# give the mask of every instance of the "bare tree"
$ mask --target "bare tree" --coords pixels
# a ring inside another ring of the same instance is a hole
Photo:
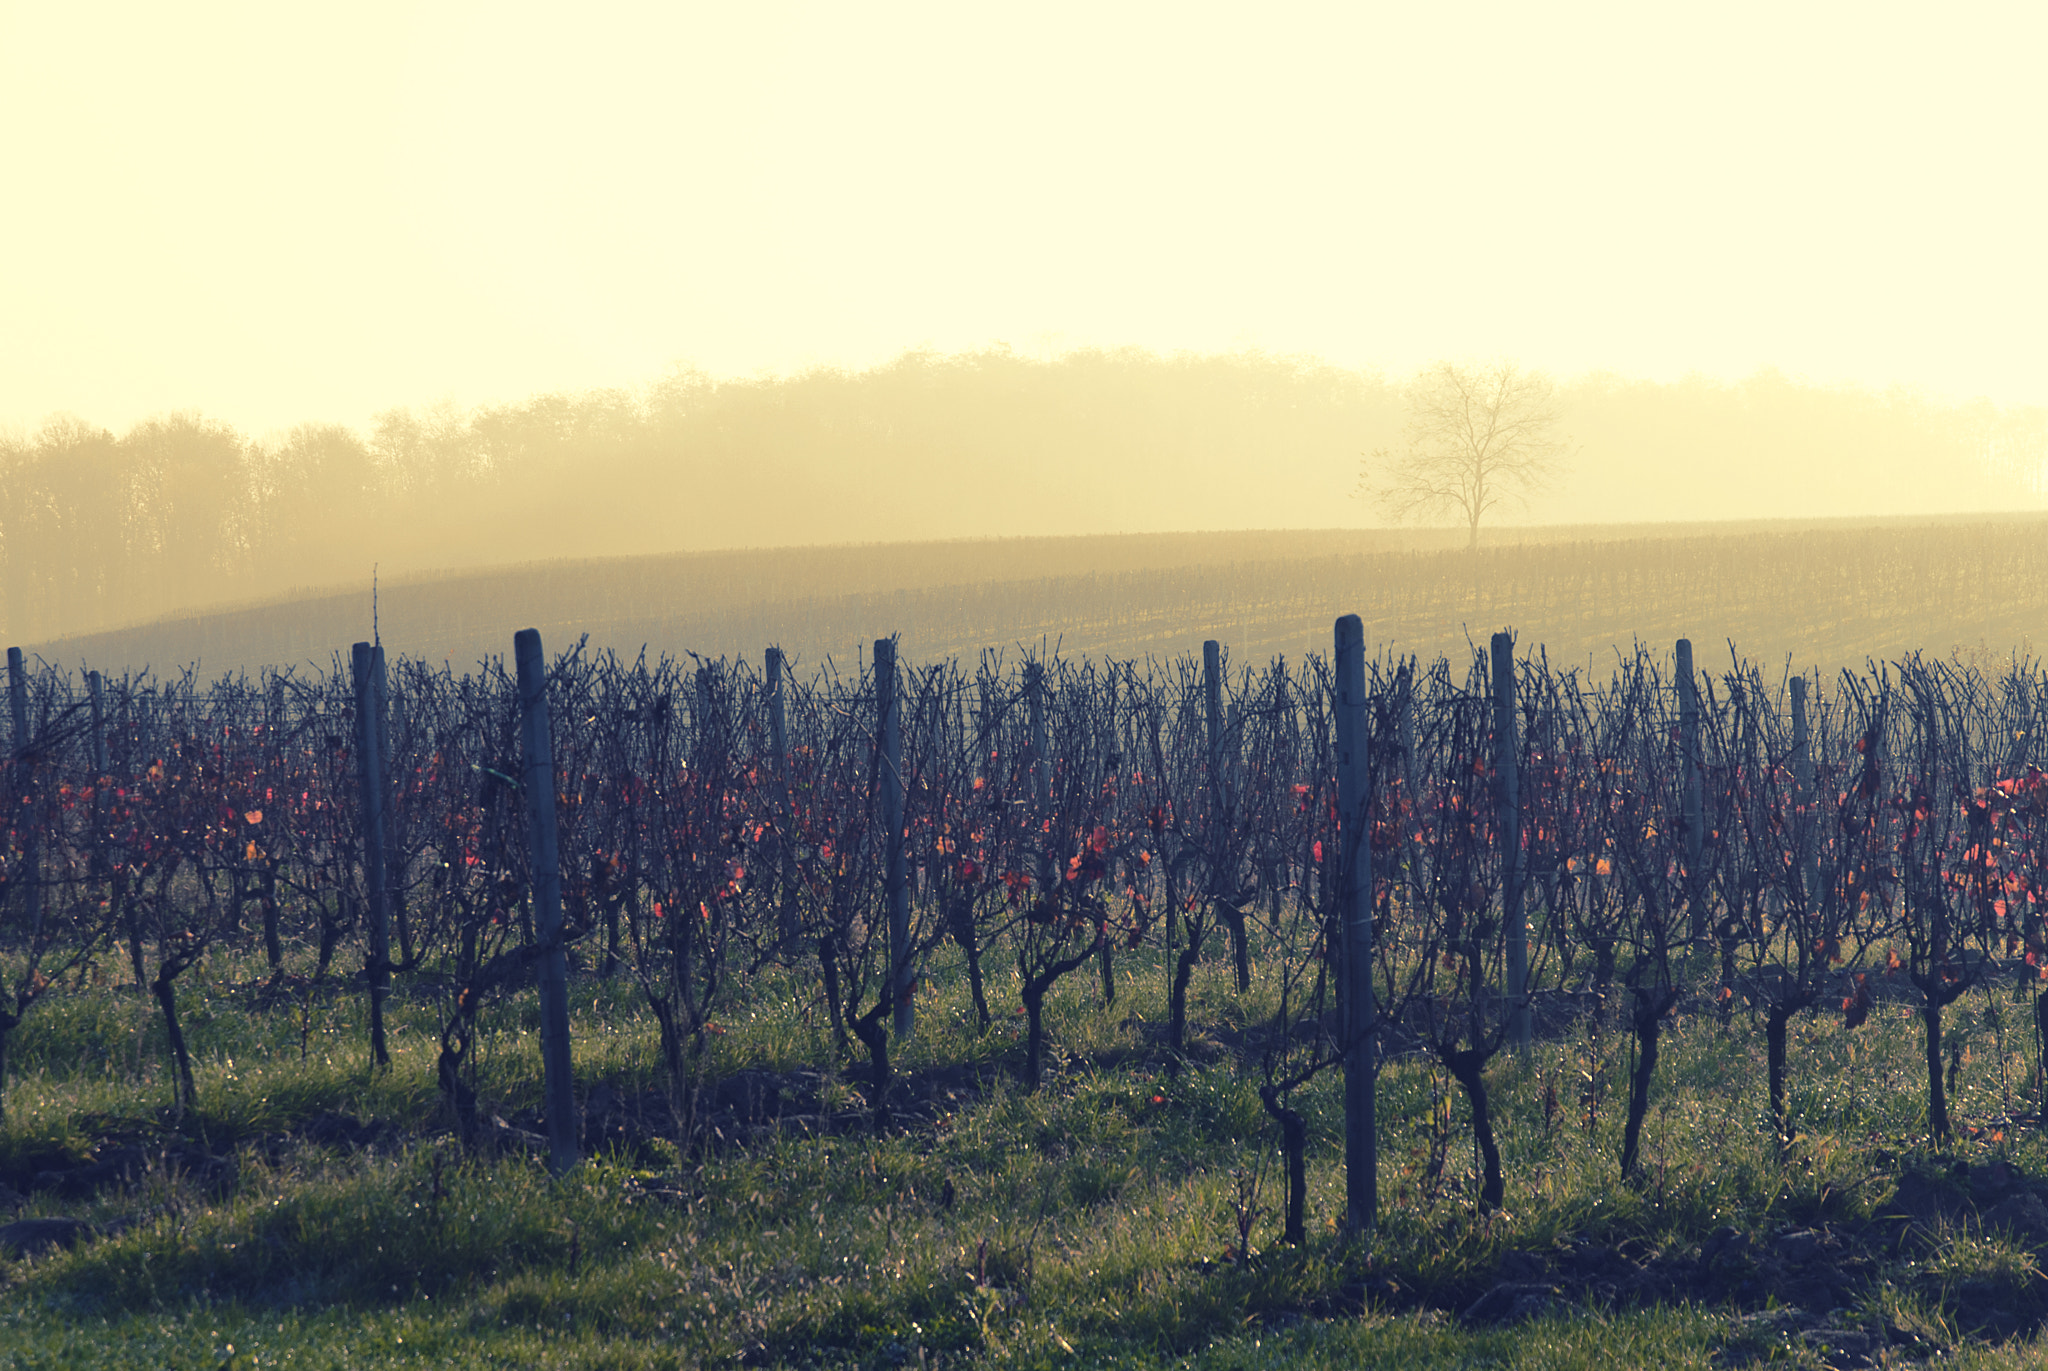
[[[1507,498],[1519,499],[1546,483],[1567,451],[1567,442],[1554,435],[1558,418],[1553,386],[1547,377],[1507,362],[1470,366],[1445,361],[1424,371],[1408,386],[1407,452],[1399,455],[1379,448],[1363,461],[1357,495],[1372,501],[1396,521],[1454,511],[1464,516],[1469,532],[1468,548],[1477,546],[1481,516]]]

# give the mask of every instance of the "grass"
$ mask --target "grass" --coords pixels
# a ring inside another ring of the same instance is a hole
[[[2048,1172],[2038,1132],[1980,1124],[2031,1109],[2013,1005],[1982,997],[1957,1006],[1957,1116],[1981,1130],[1938,1156],[1923,1147],[1917,1027],[1894,1005],[1851,1033],[1835,1017],[1799,1021],[1793,1047],[1797,1138],[1781,1157],[1765,1119],[1761,1034],[1701,1014],[1671,1029],[1637,1186],[1617,1178],[1626,1038],[1583,1028],[1496,1061],[1490,1077],[1510,1187],[1504,1212],[1480,1216],[1464,1101],[1426,1060],[1390,1060],[1380,1078],[1382,1223],[1370,1244],[1342,1237],[1341,1082],[1329,1072],[1296,1099],[1311,1129],[1307,1244],[1279,1243],[1283,1172],[1242,1044],[1273,1004],[1263,981],[1240,1003],[1220,963],[1198,974],[1191,1017],[1213,1036],[1177,1065],[1159,1047],[1164,970],[1132,956],[1112,1008],[1089,978],[1063,982],[1048,1011],[1058,1055],[1044,1091],[1023,1093],[1015,986],[991,984],[1000,1022],[979,1032],[959,979],[938,968],[897,1065],[924,1103],[901,1132],[770,1130],[685,1151],[652,1137],[553,1179],[522,1148],[463,1152],[435,1093],[436,1007],[430,994],[395,1001],[392,1068],[370,1071],[360,1003],[351,995],[264,1003],[249,968],[221,959],[193,978],[185,1002],[199,1073],[199,1107],[173,1120],[159,1022],[131,988],[92,984],[48,999],[19,1031],[0,1138],[0,1176],[59,1169],[118,1144],[146,1157],[137,1182],[78,1198],[35,1187],[22,1214],[85,1218],[111,1234],[0,1268],[0,1366],[954,1366],[1518,1366],[1820,1364],[1776,1324],[1741,1321],[1776,1296],[1742,1286],[1744,1266],[1648,1303],[1573,1297],[1512,1328],[1466,1328],[1455,1315],[1526,1255],[1612,1248],[1639,1269],[1706,1269],[1693,1255],[1720,1228],[1764,1251],[1781,1231],[1827,1225],[1853,1232],[1880,1210],[1900,1169],[2007,1160],[2031,1176]],[[1911,1336],[1950,1366],[2031,1365],[2035,1344],[1971,1336],[1970,1302],[2039,1300],[2037,1255],[2018,1240],[1957,1222],[1871,1255],[1837,1320]],[[789,979],[762,978],[732,1005],[707,1045],[706,1075],[821,1068],[818,1117],[861,1109],[861,1079]],[[626,982],[574,981],[577,1078],[626,1094],[658,1086],[657,1038]],[[486,1113],[527,1121],[541,1094],[536,1018],[529,998],[487,1012],[477,1082]],[[355,1141],[308,1142],[309,1123],[329,1115],[384,1123]],[[233,1157],[226,1175],[192,1165],[191,1155]]]

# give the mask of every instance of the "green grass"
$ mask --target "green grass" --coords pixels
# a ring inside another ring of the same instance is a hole
[[[1271,1010],[1275,988],[1261,981],[1241,1003],[1219,961],[1199,972],[1190,1016],[1212,1039],[1175,1069],[1159,1046],[1164,970],[1133,955],[1112,1008],[1084,975],[1063,983],[1048,1010],[1057,1055],[1045,1090],[1024,1094],[1015,982],[992,976],[993,1029],[976,1030],[961,979],[938,967],[896,1066],[932,1102],[898,1133],[775,1134],[686,1153],[664,1143],[594,1159],[556,1180],[520,1150],[465,1154],[435,1091],[436,1007],[430,995],[395,1000],[390,1071],[370,1071],[361,1003],[348,994],[263,1005],[251,969],[220,960],[190,980],[183,1002],[199,1071],[199,1107],[173,1121],[160,1023],[131,989],[92,985],[53,996],[32,1013],[14,1042],[0,1170],[51,1169],[109,1137],[159,1154],[193,1146],[237,1161],[226,1183],[153,1162],[136,1187],[68,1201],[36,1189],[23,1212],[127,1226],[114,1235],[0,1268],[0,1366],[796,1366],[1727,1366],[1762,1358],[1817,1366],[1809,1352],[1733,1317],[1770,1299],[1730,1290],[1642,1308],[1576,1302],[1512,1329],[1466,1329],[1454,1314],[1494,1282],[1505,1254],[1589,1243],[1681,1258],[1724,1225],[1766,1244],[1782,1230],[1867,1219],[1905,1166],[2005,1158],[2036,1177],[2048,1169],[2037,1131],[1986,1127],[1938,1157],[1924,1148],[1918,1028],[1894,1005],[1851,1034],[1830,1017],[1798,1021],[1793,1046],[1797,1139],[1782,1157],[1765,1122],[1761,1033],[1705,1015],[1682,1018],[1669,1033],[1637,1186],[1616,1175],[1628,1063],[1625,1037],[1582,1030],[1497,1060],[1489,1077],[1509,1181],[1505,1212],[1481,1216],[1464,1100],[1424,1059],[1391,1060],[1380,1078],[1382,1223],[1370,1244],[1342,1237],[1341,1082],[1332,1071],[1298,1094],[1311,1131],[1307,1244],[1278,1241],[1284,1180],[1253,1063],[1220,1045],[1242,1042]],[[2039,1350],[1972,1339],[1961,1315],[1973,1290],[2034,1300],[2043,1281],[2034,1253],[2009,1238],[1957,1226],[1883,1256],[1840,1319],[1914,1330],[1952,1366],[2024,1366]],[[704,1070],[825,1068],[820,1113],[860,1109],[864,1081],[790,977],[765,976],[720,1017]],[[578,1084],[650,1090],[662,1079],[656,1035],[629,982],[573,981]],[[1980,997],[1958,1005],[1950,1029],[1964,1049],[1954,1107],[1966,1125],[2033,1108],[2013,1004]],[[484,1112],[513,1118],[540,1100],[537,1020],[530,997],[490,1010],[477,1057]],[[292,1143],[286,1135],[325,1112],[391,1124],[367,1149]]]

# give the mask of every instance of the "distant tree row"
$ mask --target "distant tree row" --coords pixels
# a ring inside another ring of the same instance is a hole
[[[0,443],[0,626],[15,641],[46,641],[196,606],[316,585],[367,584],[373,564],[392,572],[702,548],[1228,527],[1305,528],[1355,523],[1360,507],[1345,499],[1364,452],[1405,448],[1412,458],[1445,433],[1417,429],[1416,389],[1318,362],[1256,355],[1162,357],[1137,350],[1080,352],[1043,362],[996,350],[955,356],[910,354],[877,369],[725,382],[683,370],[641,390],[546,395],[513,405],[386,410],[366,431],[315,423],[257,440],[192,413],[148,420],[121,436],[70,417]],[[1808,387],[1765,374],[1732,387],[1696,380],[1668,386],[1597,378],[1559,387],[1537,406],[1558,428],[1506,460],[1546,459],[1549,439],[1572,435],[1571,480],[1527,510],[1538,521],[1991,509],[2035,501],[2048,448],[2048,415]],[[1471,523],[1508,488],[1486,485],[1430,507]]]
[[[382,412],[367,433],[316,423],[257,440],[193,413],[147,421],[121,435],[65,417],[24,438],[0,438],[0,623],[15,640],[44,640],[152,618],[174,609],[336,582],[367,583],[375,563],[388,572],[698,548],[882,541],[1043,531],[1096,532],[1205,522],[1173,514],[1173,489],[1225,489],[1254,457],[1324,473],[1343,470],[1361,438],[1397,423],[1397,403],[1376,379],[1330,367],[1255,356],[1163,359],[1144,353],[1087,353],[1041,364],[998,351],[961,357],[910,356],[860,375],[822,370],[782,379],[725,382],[682,371],[638,392],[596,391],[462,411],[450,405]],[[1243,522],[1275,526],[1288,520],[1252,508]]]

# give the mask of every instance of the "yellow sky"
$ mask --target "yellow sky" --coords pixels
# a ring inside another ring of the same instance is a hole
[[[462,404],[651,379],[678,362],[721,374],[874,363],[910,346],[1259,348],[1402,372],[1442,355],[1510,355],[1560,373],[1741,376],[1767,364],[1810,379],[2047,405],[2048,7],[1391,5],[552,5],[0,4],[0,425],[26,428],[61,410],[116,428],[172,408],[196,408],[255,433],[310,418],[360,424],[381,407],[451,398]]]

